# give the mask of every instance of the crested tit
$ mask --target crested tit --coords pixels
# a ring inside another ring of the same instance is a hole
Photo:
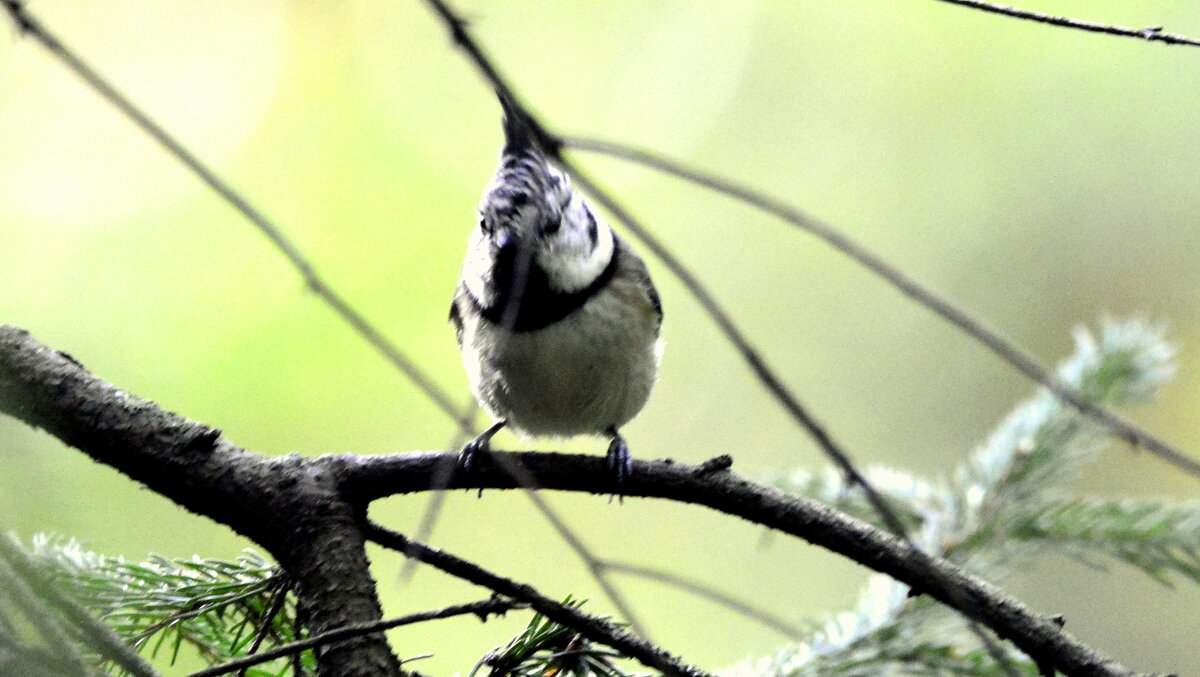
[[[506,425],[525,435],[563,437],[587,434],[610,437],[607,460],[618,488],[630,471],[630,454],[618,430],[641,411],[656,379],[661,352],[660,329],[663,315],[660,300],[643,260],[604,222],[562,172],[551,165],[520,113],[505,105],[505,141],[496,175],[487,187],[478,208],[479,222],[471,233],[461,277],[450,311],[472,392],[496,423],[461,450],[460,466],[468,470],[478,453],[488,453],[491,436]]]

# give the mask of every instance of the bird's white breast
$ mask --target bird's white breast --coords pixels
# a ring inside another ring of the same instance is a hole
[[[505,419],[520,432],[540,436],[570,436],[580,434],[602,434],[610,428],[620,427],[639,413],[648,398],[657,373],[659,359],[658,316],[644,292],[634,281],[619,278],[561,321],[535,331],[513,332],[501,329],[476,315],[464,323],[463,351],[470,384],[480,403],[497,419]]]

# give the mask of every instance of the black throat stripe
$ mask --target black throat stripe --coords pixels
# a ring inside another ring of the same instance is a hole
[[[513,331],[519,333],[539,330],[564,319],[609,285],[615,275],[619,262],[619,247],[614,235],[612,256],[607,266],[587,288],[574,292],[560,292],[550,287],[546,273],[536,262],[532,262],[523,284],[513,279],[512,262],[498,262],[495,280],[499,292],[495,303],[485,308],[474,295],[467,293],[468,298],[486,320],[497,326],[510,324]],[[515,302],[518,306],[513,310],[509,310],[510,302]]]

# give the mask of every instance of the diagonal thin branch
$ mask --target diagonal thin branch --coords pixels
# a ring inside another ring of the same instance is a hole
[[[851,482],[861,488],[888,528],[898,535],[907,537],[904,526],[879,492],[875,490],[825,429],[788,388],[695,275],[606,192],[601,189],[561,154],[562,140],[552,134],[520,104],[512,89],[499,74],[490,60],[466,30],[466,23],[442,0],[426,0],[443,21],[455,42],[469,57],[477,69],[502,100],[507,100],[515,113],[520,115],[545,152],[571,174],[577,183],[601,205],[615,216],[681,281],[730,342],[734,345],[760,381],[776,399],[809,434],[828,457],[844,472]]]
[[[445,490],[455,471],[456,463],[448,463],[440,466],[431,480],[430,496],[417,527],[415,540],[419,542],[429,542],[444,506],[446,494]],[[472,421],[470,428],[457,427],[447,448],[452,449],[461,449],[475,427],[475,420],[480,407],[472,397],[461,413],[463,419]],[[403,586],[409,583],[420,561],[413,558],[406,558],[397,577],[398,585]]]
[[[708,673],[682,662],[680,659],[608,621],[557,602],[539,592],[530,585],[502,577],[466,560],[449,553],[412,540],[402,534],[364,519],[363,530],[367,539],[409,557],[414,557],[449,574],[487,588],[499,594],[526,602],[534,609],[551,620],[574,629],[589,639],[610,646],[624,654],[662,672],[669,677],[711,677]],[[515,481],[506,475],[509,482]]]
[[[805,635],[805,631],[797,625],[779,616],[705,584],[659,569],[610,560],[598,563],[603,569],[661,583],[675,587],[729,609],[746,618],[769,628],[790,639],[795,639]]]
[[[582,540],[549,505],[537,490],[540,489],[534,476],[515,458],[504,455],[491,457],[522,487],[524,493],[543,515],[562,539],[576,554],[583,562],[589,573],[597,583],[607,598],[611,601],[624,622],[628,623],[630,631],[648,641],[652,639],[631,606],[611,580],[601,559],[595,556]]]
[[[1016,345],[967,312],[918,282],[861,244],[829,225],[747,185],[694,168],[660,154],[620,144],[592,139],[566,137],[561,140],[565,148],[602,154],[639,164],[679,178],[742,202],[782,220],[816,237],[890,284],[902,294],[957,328],[983,346],[1030,380],[1043,386],[1058,398],[1099,423],[1121,440],[1146,450],[1193,476],[1200,476],[1200,462],[1162,441],[1154,435],[1112,412],[1081,397]]]
[[[306,650],[360,636],[372,634],[406,625],[470,614],[477,615],[483,621],[490,615],[501,615],[510,610],[524,608],[524,603],[494,597],[486,600],[446,607],[442,609],[417,613],[396,618],[348,626],[329,631],[301,640],[284,644],[264,652],[233,660],[192,673],[186,677],[217,677],[283,657],[300,653]]]
[[[908,538],[905,527],[885,498],[872,486],[826,429],[807,409],[737,326],[699,279],[687,268],[637,220],[577,167],[565,160],[559,160],[580,185],[621,222],[671,270],[718,326],[722,333],[736,348],[758,379],[846,476],[851,484],[858,485],[890,531],[899,536]]]
[[[276,224],[206,165],[177,139],[64,44],[25,8],[22,0],[0,0],[0,7],[6,10],[21,33],[32,38],[58,59],[72,72],[183,165],[263,234],[299,273],[305,285],[368,343],[407,378],[432,402],[463,429],[469,430],[471,422],[461,416],[449,396],[419,367],[389,340],[320,276],[310,261]]]
[[[979,0],[935,0],[945,3],[1024,20],[1088,32],[1131,38],[1172,45],[1200,46],[1200,40],[1182,35],[1164,32],[1163,26],[1154,26],[1138,29],[1077,19],[1055,15]]]
[[[246,651],[247,655],[253,655],[257,654],[263,643],[272,632],[275,619],[285,606],[288,595],[291,591],[292,586],[290,581],[284,573],[280,578],[271,600],[260,622],[253,639]],[[246,669],[242,668],[238,673],[238,677],[246,677]]]
[[[499,462],[506,464],[504,469],[521,484],[527,497],[547,520],[563,540],[581,559],[591,575],[632,631],[646,639],[650,639],[644,625],[639,620],[632,607],[612,582],[600,560],[583,541],[536,491],[539,487],[529,473],[516,461],[507,457],[498,457]],[[431,495],[418,526],[415,542],[427,542],[444,502],[446,488],[455,472],[456,464],[448,463],[440,466],[431,480]],[[408,581],[419,562],[416,558],[406,558],[399,574],[399,580],[402,584]],[[465,440],[461,430],[456,433],[449,446],[453,449],[460,448]],[[473,400],[463,416],[473,420],[479,406]]]

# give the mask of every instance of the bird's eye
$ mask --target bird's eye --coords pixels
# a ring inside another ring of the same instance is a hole
[[[545,223],[542,230],[543,234],[548,236],[556,233],[560,229],[561,223],[561,218],[557,219],[552,219]]]
[[[479,227],[484,235],[491,235],[492,229],[489,224],[486,218],[481,217],[479,221]]]

